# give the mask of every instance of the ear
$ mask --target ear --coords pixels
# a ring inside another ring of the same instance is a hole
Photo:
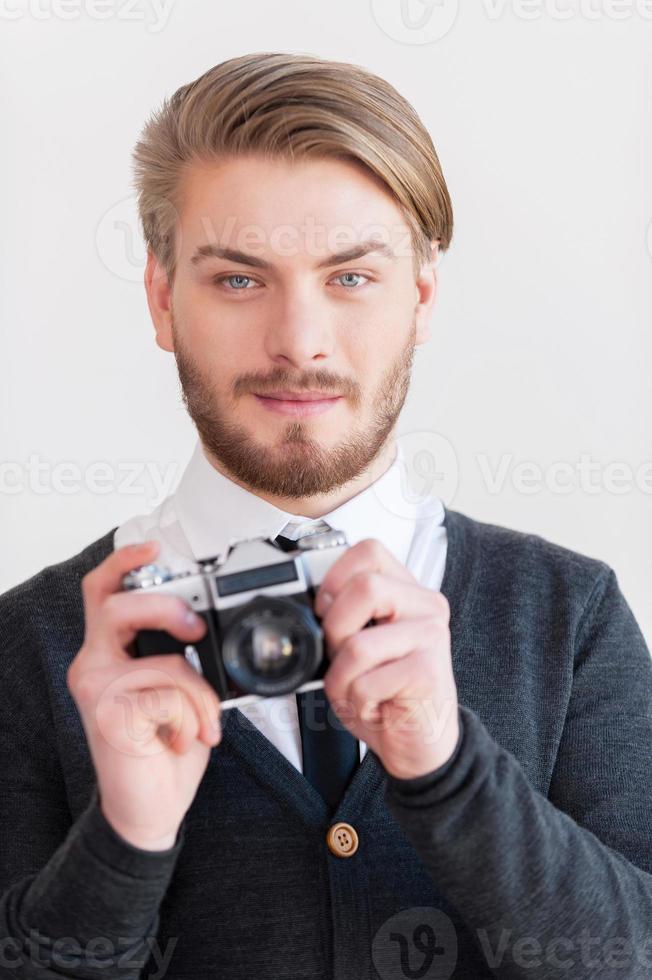
[[[172,330],[171,289],[166,272],[150,249],[145,270],[144,279],[149,310],[156,332],[156,342],[161,349],[171,352],[174,350]]]
[[[414,285],[417,291],[417,302],[415,308],[416,345],[424,344],[430,337],[430,316],[436,299],[438,284],[437,264],[439,260],[439,239],[431,241],[431,259],[422,265]]]

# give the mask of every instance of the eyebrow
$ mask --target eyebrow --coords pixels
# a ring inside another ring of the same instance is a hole
[[[262,269],[270,269],[272,264],[254,255],[248,254],[239,250],[223,247],[212,243],[198,247],[191,259],[191,263],[196,266],[208,258],[218,258]],[[396,259],[395,254],[391,247],[385,243],[372,238],[342,252],[329,255],[318,262],[316,268],[320,269],[355,260],[363,256],[373,252],[390,259]]]

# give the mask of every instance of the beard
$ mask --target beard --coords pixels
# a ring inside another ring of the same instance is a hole
[[[416,325],[413,321],[411,332],[403,349],[385,371],[372,396],[369,421],[358,425],[331,448],[325,448],[311,434],[312,421],[294,420],[280,425],[281,431],[275,444],[269,446],[256,440],[250,432],[236,421],[238,395],[258,391],[318,389],[326,395],[342,393],[355,413],[364,403],[359,387],[356,383],[338,383],[338,379],[321,371],[295,379],[282,370],[263,380],[252,375],[238,379],[233,386],[230,414],[221,406],[219,393],[212,380],[185,348],[173,323],[174,349],[183,400],[205,449],[233,480],[250,489],[285,499],[302,499],[334,492],[364,474],[386,445],[407,397],[415,348]]]

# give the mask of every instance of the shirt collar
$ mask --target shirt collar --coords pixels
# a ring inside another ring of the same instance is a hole
[[[175,510],[182,529],[196,561],[225,555],[232,540],[253,537],[274,537],[283,531],[289,523],[306,523],[306,517],[284,511],[236,483],[214,468],[205,455],[200,439],[179,482],[175,495]],[[391,465],[374,483],[336,508],[314,520],[324,520],[332,527],[345,533],[348,545],[353,545],[366,538],[378,538],[401,563],[405,564],[414,532],[414,523],[422,517],[441,522],[444,516],[443,504],[435,497],[414,501],[407,489],[404,454],[397,440],[397,453]]]

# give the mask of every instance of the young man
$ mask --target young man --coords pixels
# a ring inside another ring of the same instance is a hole
[[[646,977],[652,968],[652,761],[652,662],[640,631],[609,566],[531,535],[472,520],[429,496],[410,510],[402,496],[402,455],[394,432],[408,390],[414,349],[426,341],[436,292],[438,256],[452,240],[452,209],[434,146],[411,106],[385,82],[358,67],[299,55],[258,53],[227,61],[178,91],[149,121],[135,150],[140,215],[149,251],[145,283],[158,346],[175,355],[185,402],[200,439],[176,492],[151,514],[132,518],[59,565],[51,566],[0,598],[2,645],[0,756],[3,774],[1,901],[3,976],[327,979],[416,977]],[[225,556],[233,540],[258,536],[295,540],[323,524],[345,532],[349,547],[328,570],[316,600],[330,659],[320,708],[332,708],[322,725],[303,712],[308,702],[293,694],[223,711],[213,688],[180,654],[133,658],[135,633],[144,628],[164,629],[189,645],[206,629],[181,598],[120,591],[125,573],[152,560],[183,571],[206,557]]]

